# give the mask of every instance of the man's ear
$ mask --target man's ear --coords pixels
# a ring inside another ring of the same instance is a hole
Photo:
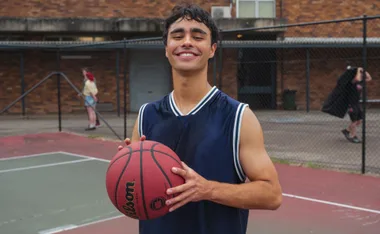
[[[211,52],[209,58],[213,58],[215,54],[217,47],[217,43],[214,43],[211,47]]]

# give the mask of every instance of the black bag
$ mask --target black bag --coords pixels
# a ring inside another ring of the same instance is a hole
[[[354,78],[357,72],[357,68],[348,68],[339,78],[336,85],[323,104],[321,111],[337,117],[343,118],[347,112],[352,99],[352,84],[351,82]]]

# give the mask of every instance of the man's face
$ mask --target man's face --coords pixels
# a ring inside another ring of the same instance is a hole
[[[174,70],[183,71],[193,71],[202,70],[207,64],[209,59],[213,57],[216,49],[216,44],[211,45],[211,33],[207,26],[194,20],[189,20],[185,19],[180,19],[173,23],[168,30],[168,35],[166,49],[166,56],[168,59]]]

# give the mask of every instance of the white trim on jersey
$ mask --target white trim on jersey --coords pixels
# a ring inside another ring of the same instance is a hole
[[[182,115],[181,116],[183,115],[176,106],[174,100],[173,96],[173,92],[171,92],[169,96],[169,103],[173,113],[176,115],[174,116],[178,116]]]
[[[148,103],[144,104],[140,107],[138,115],[138,131],[140,138],[143,134],[143,117],[145,108],[147,104]]]
[[[201,110],[202,107],[209,102],[209,101],[214,95],[218,90],[215,85],[208,93],[199,103],[200,104],[198,104],[188,113],[193,115],[195,114],[200,110]]]
[[[242,168],[240,162],[239,153],[240,137],[240,133],[242,118],[244,111],[245,107],[249,105],[244,103],[240,103],[237,109],[235,117],[233,132],[233,154],[235,167],[237,174],[239,178],[242,182],[245,181],[246,176],[243,169]]]
[[[197,113],[203,106],[209,102],[213,96],[217,93],[218,89],[216,86],[213,86],[212,88],[200,101],[187,115],[193,115]],[[173,91],[172,91],[169,96],[169,100],[170,106],[173,112],[176,116],[185,116],[179,109],[176,104],[174,100],[173,93]]]

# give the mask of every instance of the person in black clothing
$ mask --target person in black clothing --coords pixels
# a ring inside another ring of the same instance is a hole
[[[364,75],[363,68],[359,67],[354,67],[348,66],[345,72],[338,78],[337,84],[333,90],[329,95],[322,108],[321,111],[343,119],[347,112],[350,118],[351,122],[348,127],[341,131],[344,135],[350,142],[357,143],[361,142],[357,135],[357,128],[361,123],[362,118],[363,120],[363,113],[360,104],[360,98],[363,86],[363,82],[371,81],[372,79],[371,75],[366,71],[365,77],[365,81],[363,79]]]

